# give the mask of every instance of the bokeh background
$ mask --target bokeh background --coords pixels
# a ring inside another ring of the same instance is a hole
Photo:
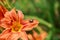
[[[42,30],[47,32],[48,34],[47,38],[45,39],[48,40],[60,40],[60,3],[59,5],[60,1],[60,0],[6,0],[8,1],[3,0],[3,3],[0,2],[0,4],[4,6],[9,10],[13,9],[11,8],[16,8],[18,11],[18,9],[22,11],[25,16],[25,18],[33,18],[38,20],[39,22],[39,27],[36,28],[38,29],[35,29],[38,33],[42,31],[39,30],[42,29]]]

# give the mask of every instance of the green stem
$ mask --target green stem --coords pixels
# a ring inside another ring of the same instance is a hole
[[[4,6],[8,9],[10,9],[8,10],[12,9],[11,5],[10,5],[8,0],[6,0],[2,1],[4,2],[0,1],[0,4]]]
[[[4,7],[4,5],[0,0],[0,5],[3,5]]]
[[[55,32],[55,28],[53,27],[55,27],[54,22],[55,24],[55,20],[54,17],[55,19],[54,8],[54,4],[55,0],[49,0],[49,12],[48,10],[49,14],[48,12],[48,18],[51,24],[53,25],[50,30],[48,36],[47,40],[51,40],[54,32]]]
[[[6,0],[6,3],[10,9],[12,8],[8,1],[9,0]]]

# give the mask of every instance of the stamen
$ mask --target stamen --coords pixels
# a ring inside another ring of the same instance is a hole
[[[14,22],[12,26],[12,31],[17,32],[20,30],[21,30],[22,26],[22,25],[17,22]]]

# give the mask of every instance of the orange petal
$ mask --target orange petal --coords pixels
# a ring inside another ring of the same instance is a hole
[[[18,9],[18,16],[20,20],[24,18],[24,16],[21,10],[20,12]]]
[[[33,31],[33,35],[35,38],[39,36],[38,35],[37,32]]]
[[[18,40],[16,39],[20,38],[24,40],[28,40],[26,33],[21,31],[21,32],[12,33],[8,38],[8,40]]]
[[[1,24],[0,25],[1,27],[6,28],[11,28],[11,25],[9,24],[3,23]]]
[[[4,28],[10,28],[11,26],[11,19],[9,17],[1,19],[1,22],[0,26]]]
[[[10,29],[5,29],[0,35],[0,39],[7,39],[9,37],[10,33]]]
[[[30,40],[34,40],[34,37],[30,34],[28,34],[28,37]]]
[[[1,20],[4,16],[5,12],[7,12],[7,9],[4,7],[0,5],[0,18]]]
[[[21,31],[20,33],[21,37],[22,40],[28,40],[28,37],[25,31]]]
[[[9,15],[12,15],[8,12],[7,11],[4,15],[4,18],[9,20],[10,21],[12,16]]]
[[[14,33],[12,32],[8,38],[8,40],[19,40],[17,39],[21,36],[20,35],[18,32]]]
[[[29,22],[31,21],[29,20],[24,21],[27,23],[24,25],[23,31],[24,30],[28,31],[33,29],[33,28],[37,27],[37,26],[39,22],[38,21],[34,19],[33,22]]]
[[[18,17],[19,23],[21,23],[24,17],[23,13],[21,13],[23,12],[18,10]]]
[[[47,36],[47,32],[44,32],[40,34],[41,39],[44,40]]]
[[[33,36],[35,39],[36,40],[42,40],[42,38],[40,37],[41,36],[36,33],[38,32],[33,31]]]
[[[10,16],[13,16],[11,17],[13,21],[18,21],[18,16],[15,9],[12,9],[10,12]]]
[[[47,34],[48,33],[44,32],[39,35],[34,31],[33,30],[33,35],[36,40],[45,40],[46,36],[47,38]]]

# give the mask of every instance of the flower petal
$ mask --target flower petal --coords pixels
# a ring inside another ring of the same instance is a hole
[[[11,28],[11,26],[9,24],[3,23],[1,24],[0,25],[1,27],[6,28]]]
[[[47,32],[44,32],[40,34],[41,39],[44,40],[47,36]]]
[[[25,31],[21,31],[20,33],[21,37],[22,40],[28,40],[28,39],[27,35]]]
[[[18,40],[18,39],[20,36],[18,32],[14,32],[16,33],[12,32],[8,38],[8,40]]]
[[[38,36],[38,33],[34,31],[33,32],[33,36],[35,39],[36,40],[42,40],[42,36],[41,38],[39,34]]]
[[[33,29],[33,35],[35,38],[39,36],[38,35]]]
[[[24,30],[28,31],[33,29],[33,28],[37,27],[37,26],[39,22],[37,20],[33,20],[32,24],[30,21],[31,20],[27,20],[25,21],[26,23],[23,28],[23,30]]]
[[[9,12],[7,12],[4,14],[4,18],[0,20],[0,26],[5,28],[11,26],[7,24],[11,24],[11,20]],[[7,27],[7,25],[8,25],[8,26]]]
[[[1,20],[4,16],[5,12],[7,12],[7,9],[4,7],[0,5],[0,18]]]
[[[18,9],[18,17],[20,22],[24,17],[24,16],[22,12],[23,11],[19,11]]]
[[[28,36],[29,40],[34,40],[34,37],[30,34],[28,34]]]
[[[7,39],[10,34],[10,29],[5,29],[0,35],[0,39]]]
[[[8,19],[10,21],[12,16],[10,16],[11,14],[9,12],[9,11],[5,13],[4,18]]]
[[[5,18],[1,19],[1,21],[0,26],[4,28],[10,28],[11,26],[11,20],[8,18]]]
[[[18,20],[18,16],[15,9],[12,9],[10,12],[11,19],[14,21],[17,21]]]
[[[46,32],[42,32],[42,33],[38,35],[37,32],[33,31],[33,35],[36,40],[43,40],[47,37],[47,33]]]

